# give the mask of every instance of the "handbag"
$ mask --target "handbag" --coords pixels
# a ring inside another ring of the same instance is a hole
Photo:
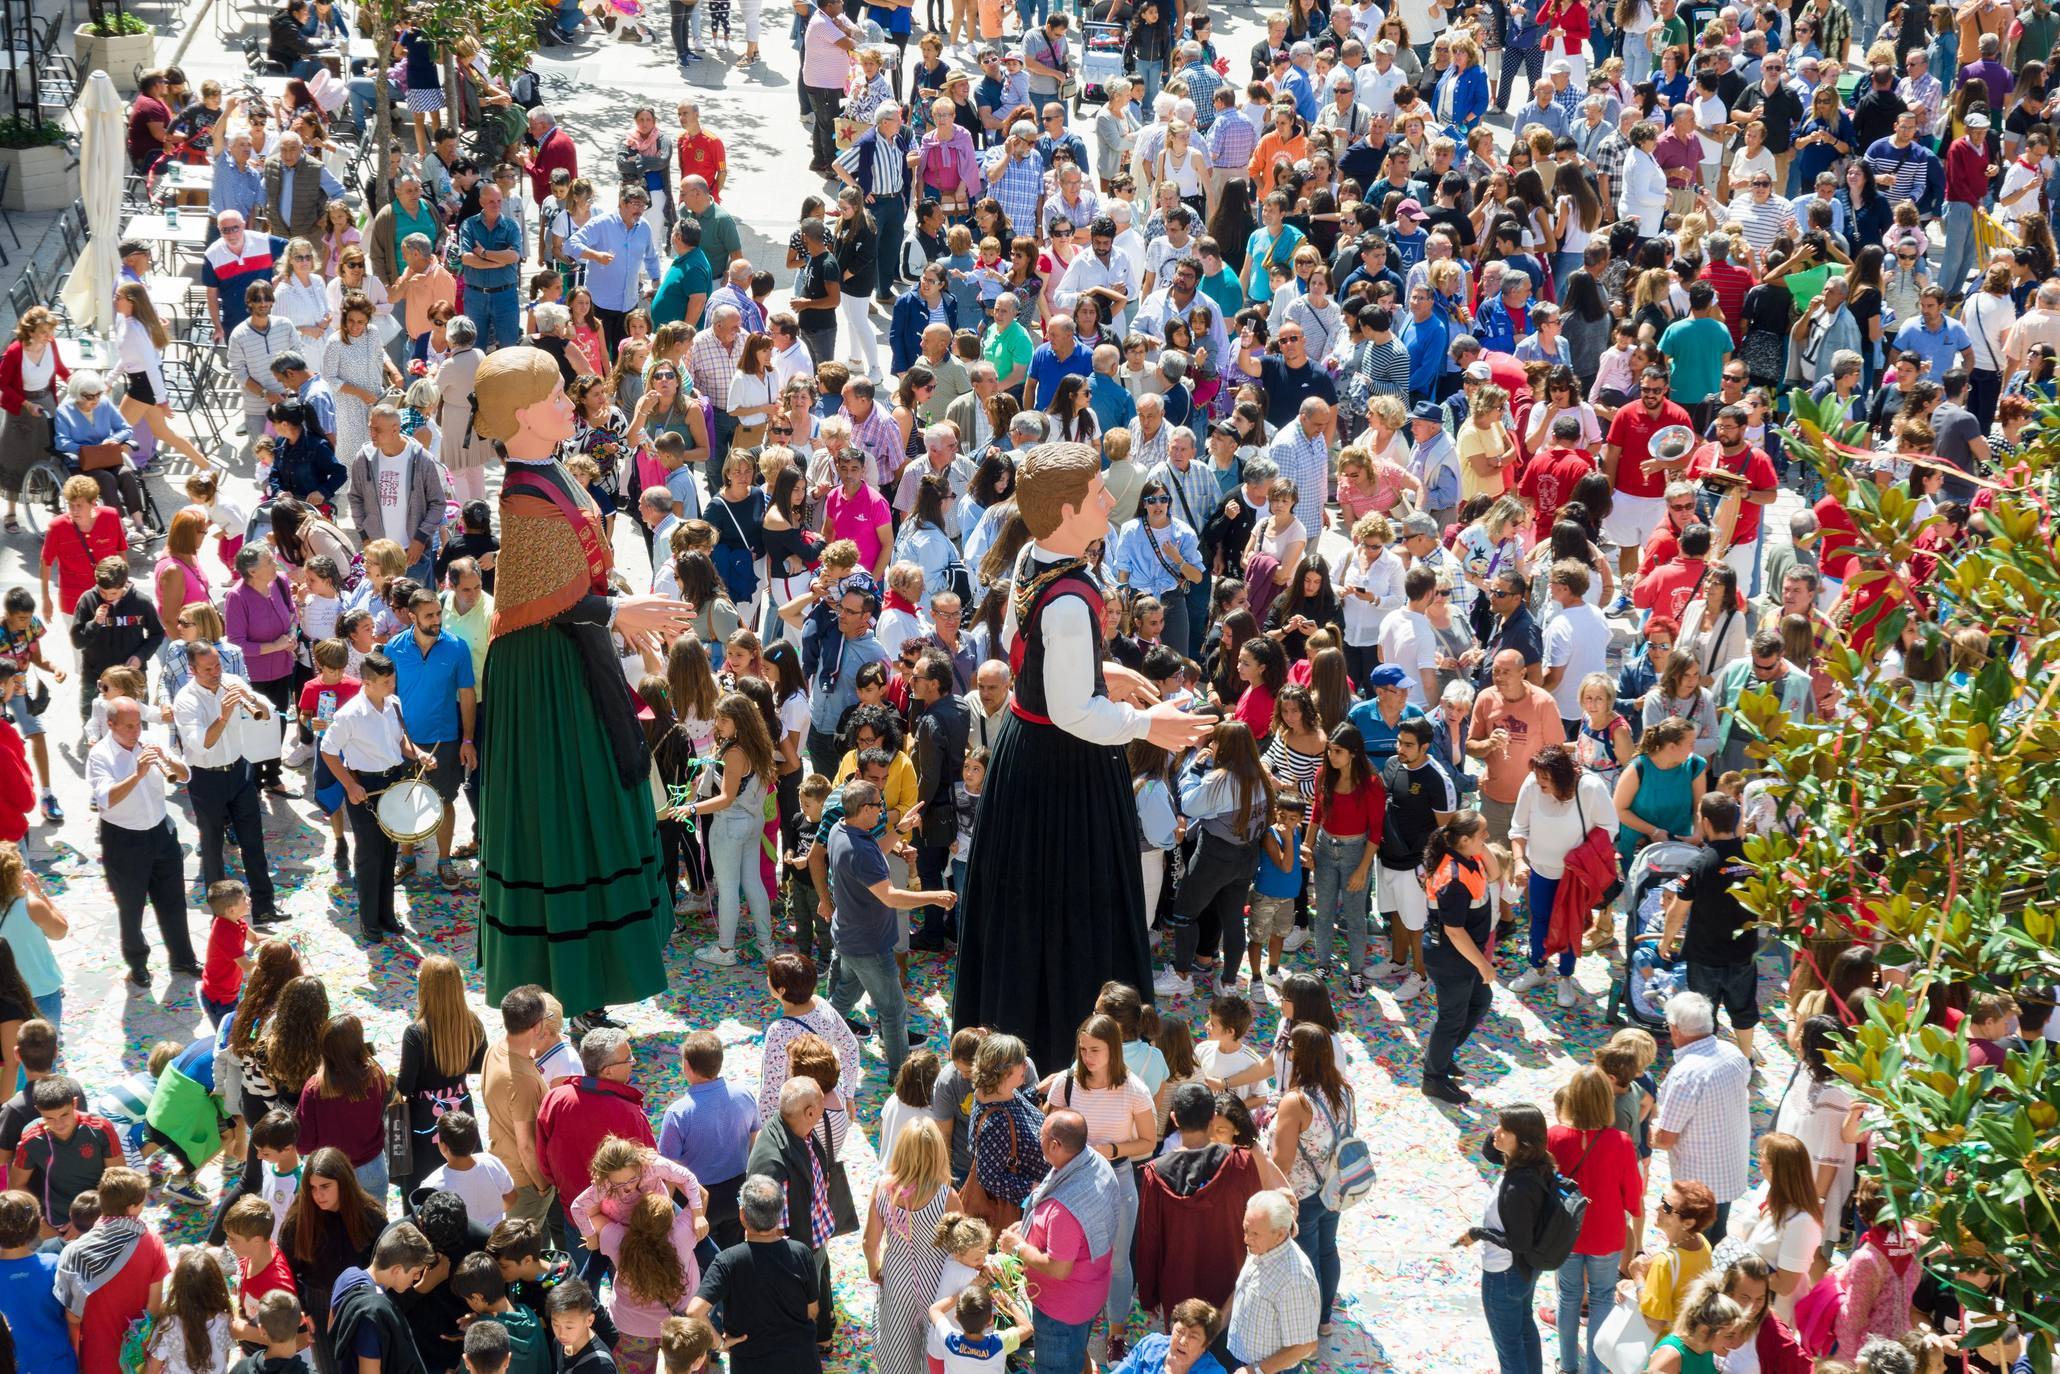
[[[1021,1204],[993,1195],[978,1178],[977,1135],[973,1145],[974,1165],[960,1191],[961,1208],[966,1214],[986,1221],[997,1232],[1020,1221],[1024,1213]],[[1000,1115],[1009,1134],[1010,1165],[1013,1170],[1019,1164],[1019,1139],[1013,1119],[1005,1110],[998,1113],[990,1113],[985,1119]]]
[[[839,1237],[854,1234],[860,1229],[847,1171],[842,1162],[835,1157],[827,1120],[818,1123],[823,1131],[823,1167],[833,1225],[832,1236]]]
[[[384,1110],[383,1121],[385,1138],[384,1153],[389,1176],[398,1181],[413,1172],[414,1146],[411,1116],[407,1102],[398,1099],[388,1103]]]
[[[1656,1339],[1636,1302],[1618,1301],[1601,1325],[1592,1342],[1594,1357],[1612,1374],[1642,1374]]]
[[[79,450],[79,472],[85,473],[121,467],[128,452],[123,444],[114,442],[87,444]]]

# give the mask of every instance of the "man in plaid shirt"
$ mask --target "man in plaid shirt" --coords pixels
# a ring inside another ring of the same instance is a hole
[[[1215,114],[1208,138],[1211,177],[1210,200],[1212,205],[1227,181],[1244,175],[1256,147],[1258,132],[1249,120],[1235,115],[1236,91],[1224,83],[1214,93],[1211,101]]]
[[[1041,224],[1041,210],[1044,193],[1043,163],[1036,150],[1037,130],[1029,121],[1018,121],[1011,127],[1002,148],[991,156],[985,167],[989,193],[999,202],[1010,224],[1029,231]]]
[[[1713,1246],[1724,1237],[1731,1203],[1747,1191],[1751,1146],[1751,1063],[1734,1044],[1715,1038],[1714,1005],[1702,993],[1688,992],[1670,998],[1665,1009],[1676,1060],[1660,1087],[1652,1144],[1669,1152],[1671,1178],[1704,1182],[1718,1201],[1717,1219],[1704,1234]]]
[[[1251,1197],[1244,1210],[1243,1235],[1248,1255],[1236,1280],[1225,1339],[1231,1353],[1245,1370],[1290,1370],[1316,1354],[1324,1298],[1311,1262],[1294,1241],[1295,1209],[1280,1191],[1266,1191]]]
[[[1188,98],[1193,101],[1195,108],[1195,124],[1203,134],[1207,135],[1218,117],[1214,94],[1226,84],[1206,61],[1200,44],[1190,40],[1182,43],[1175,54],[1180,67],[1174,75],[1186,81]]]
[[[1617,128],[1596,143],[1592,155],[1599,198],[1603,204],[1605,218],[1614,219],[1618,213],[1625,167],[1631,148],[1627,132],[1640,120],[1636,106],[1627,106],[1620,112]]]

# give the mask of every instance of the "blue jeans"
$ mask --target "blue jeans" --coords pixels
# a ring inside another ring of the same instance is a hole
[[[355,1166],[354,1170],[357,1180],[368,1196],[382,1207],[386,1206],[389,1182],[388,1167],[383,1151],[366,1164]]]
[[[1935,280],[1951,297],[1962,294],[1973,265],[1974,253],[1974,208],[1971,203],[1949,199],[1943,203],[1943,218],[1944,244]]]
[[[1163,84],[1165,65],[1163,60],[1154,61],[1137,59],[1137,76],[1143,83],[1144,95],[1143,99],[1145,107],[1150,107],[1157,93]]]
[[[1112,1251],[1110,1287],[1105,1309],[1111,1332],[1120,1334],[1134,1304],[1136,1281],[1131,1255],[1138,1214],[1136,1168],[1134,1164],[1115,1171],[1120,1193],[1117,1216],[1117,1230]]]
[[[1645,40],[1645,35],[1624,32],[1622,43],[1622,54],[1625,66],[1625,79],[1634,85],[1651,77],[1653,69],[1653,54]]]
[[[1060,1321],[1033,1307],[1033,1328],[1034,1374],[1078,1374],[1085,1367],[1089,1335],[1093,1322],[1074,1324]]]
[[[520,344],[522,338],[518,293],[515,286],[493,289],[468,284],[463,294],[463,314],[473,322],[478,332],[477,345],[484,351]]]
[[[764,886],[759,857],[763,833],[762,817],[735,805],[715,815],[708,829],[708,842],[715,879],[718,917],[718,945],[725,949],[735,948],[741,901],[748,904],[762,955],[768,958],[773,949],[769,897]]]
[[[1601,1255],[1572,1254],[1557,1271],[1559,1367],[1566,1374],[1579,1374],[1581,1349],[1579,1328],[1584,1286],[1589,1308],[1587,1328],[1589,1354],[1585,1366],[1586,1374],[1602,1374],[1602,1365],[1593,1353],[1593,1344],[1602,1325],[1612,1309],[1620,1254],[1613,1252]]]
[[[64,994],[61,990],[55,993],[34,997],[34,1001],[40,1018],[46,1021],[55,1029],[61,1025],[64,1002]]]
[[[1560,879],[1543,877],[1533,868],[1529,875],[1527,892],[1529,911],[1529,957],[1532,968],[1543,967],[1546,960],[1545,945],[1551,922],[1553,904]],[[1575,971],[1576,953],[1569,949],[1558,956],[1558,971],[1561,976],[1569,976]]]
[[[1318,966],[1328,965],[1334,957],[1335,924],[1341,919],[1345,929],[1349,956],[1348,970],[1357,970],[1365,963],[1368,951],[1368,906],[1374,878],[1369,867],[1365,883],[1356,893],[1348,888],[1348,878],[1358,869],[1366,850],[1367,836],[1337,837],[1319,829],[1314,841],[1314,902],[1311,909],[1311,923]]]
[[[886,1060],[888,1081],[892,1082],[908,1053],[907,1006],[894,953],[854,954],[838,945],[832,952],[828,991],[832,1006],[842,1016],[852,1020],[861,992],[872,999],[876,1020],[876,1030]]]
[[[1298,1205],[1296,1244],[1310,1261],[1318,1279],[1321,1298],[1319,1322],[1327,1324],[1331,1321],[1341,1274],[1341,1263],[1338,1245],[1339,1212],[1325,1208],[1319,1192],[1301,1200]]]
[[[1537,1273],[1514,1263],[1503,1271],[1483,1271],[1481,1278],[1482,1304],[1496,1352],[1500,1374],[1542,1374],[1542,1345],[1531,1307],[1537,1280]]]

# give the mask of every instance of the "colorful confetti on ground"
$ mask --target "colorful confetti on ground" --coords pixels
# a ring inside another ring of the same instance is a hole
[[[1382,990],[1363,1000],[1338,1000],[1347,1073],[1359,1097],[1361,1131],[1377,1157],[1381,1181],[1368,1201],[1346,1215],[1340,1228],[1343,1274],[1335,1331],[1314,1362],[1323,1371],[1407,1370],[1412,1374],[1481,1374],[1494,1364],[1479,1305],[1475,1254],[1453,1248],[1450,1240],[1479,1218],[1492,1172],[1478,1152],[1497,1106],[1529,1101],[1550,1108],[1552,1093],[1614,1030],[1601,1016],[1621,964],[1588,955],[1577,970],[1584,1001],[1572,1012],[1553,1007],[1550,986],[1523,998],[1499,988],[1492,1011],[1459,1058],[1477,1102],[1467,1110],[1443,1107],[1417,1092],[1418,1065],[1436,1011],[1432,996],[1399,1005]],[[411,881],[400,902],[414,937],[367,948],[356,937],[355,894],[334,882],[328,831],[306,822],[301,804],[267,803],[266,842],[285,920],[278,931],[327,982],[335,1008],[362,1016],[372,1043],[391,1068],[411,1009],[419,958],[440,951],[470,969],[475,951],[477,895]],[[60,947],[71,990],[64,1030],[65,1064],[90,1087],[109,1084],[141,1064],[158,1039],[186,1040],[207,1030],[192,980],[158,981],[146,995],[124,989],[113,912],[94,854],[43,833],[33,864],[83,937]],[[669,993],[616,1013],[632,1028],[639,1057],[635,1077],[654,1119],[685,1087],[678,1047],[687,1029],[713,1029],[728,1049],[727,1075],[755,1088],[760,1037],[777,1007],[751,963],[720,971],[693,962],[688,951],[711,938],[711,918],[691,920],[671,941]],[[856,1237],[833,1244],[839,1316],[833,1371],[870,1371],[874,1299]],[[859,1122],[845,1150],[856,1194],[864,1199],[877,1163],[871,1146],[887,1085],[880,1051],[869,1043]],[[917,954],[909,972],[936,1050],[945,1049],[950,968],[943,956]],[[1768,1062],[1758,1088],[1755,1130],[1765,1130],[1793,1065],[1777,1034],[1761,1034]],[[171,1240],[192,1241],[204,1230],[204,1212],[154,1202],[149,1214]],[[1161,1012],[1187,1018],[1200,1038],[1206,998],[1185,998]],[[189,891],[196,945],[204,945],[207,914],[196,877]],[[1275,1008],[1260,1002],[1254,1043],[1269,1043],[1276,1025]],[[1504,940],[1498,957],[1512,975],[1519,967],[1514,940]],[[493,1036],[499,1027],[474,984],[473,995]],[[1777,983],[1769,977],[1761,1000],[1773,1011]],[[1655,1187],[1666,1177],[1664,1155],[1652,1161]],[[200,1177],[210,1191],[221,1186],[212,1165]],[[1311,963],[1306,949],[1288,959],[1297,968]],[[80,996],[83,986],[108,989],[102,996]],[[1540,1284],[1541,1301],[1550,1304],[1550,1279]]]

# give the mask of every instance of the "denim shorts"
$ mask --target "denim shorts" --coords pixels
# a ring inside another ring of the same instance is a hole
[[[24,739],[46,734],[46,729],[30,708],[27,693],[18,693],[8,701],[8,713]]]
[[[1735,1030],[1755,1028],[1761,1017],[1757,996],[1757,964],[1748,962],[1724,965],[1689,963],[1686,970],[1688,990],[1707,996],[1713,1004],[1723,1009]]]

